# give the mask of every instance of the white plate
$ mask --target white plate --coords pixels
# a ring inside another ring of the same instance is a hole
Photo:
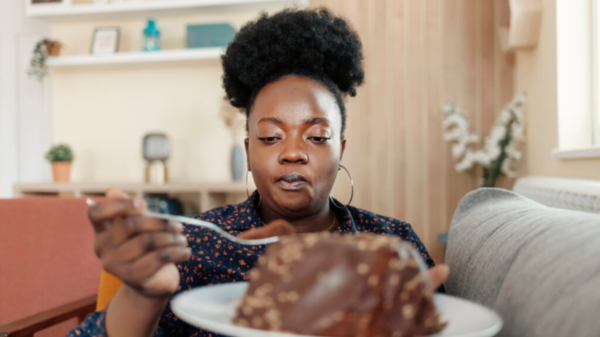
[[[189,324],[220,334],[236,337],[315,337],[313,336],[304,336],[253,329],[236,326],[232,322],[238,304],[247,289],[248,283],[244,282],[237,282],[228,284],[196,288],[177,295],[171,304],[171,308],[176,315]],[[434,300],[443,320],[449,322],[448,326],[440,333],[432,336],[441,337],[490,337],[499,332],[502,326],[502,320],[494,311],[475,303],[451,296],[435,293]]]

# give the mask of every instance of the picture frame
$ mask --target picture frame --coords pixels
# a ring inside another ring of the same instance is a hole
[[[118,47],[120,34],[120,29],[117,27],[100,27],[95,29],[92,40],[91,49],[91,54],[96,55],[107,55],[116,53],[118,51]]]

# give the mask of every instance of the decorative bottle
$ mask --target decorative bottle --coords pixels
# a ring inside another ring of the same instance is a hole
[[[146,51],[156,51],[160,50],[160,31],[156,28],[155,19],[148,19],[148,26],[144,29],[143,50]]]

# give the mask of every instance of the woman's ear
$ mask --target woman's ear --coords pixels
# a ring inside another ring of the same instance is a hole
[[[341,142],[340,160],[341,163],[343,156],[345,149],[346,141],[345,137],[342,137]]]
[[[244,142],[245,146],[246,156],[247,161],[247,165],[248,171],[251,171],[249,160],[249,138],[245,138]]]

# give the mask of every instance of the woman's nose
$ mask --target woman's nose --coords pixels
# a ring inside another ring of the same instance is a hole
[[[280,164],[289,163],[299,163],[303,164],[308,162],[308,155],[306,151],[305,147],[302,143],[295,140],[292,140],[288,138],[288,140],[284,142],[284,147],[282,152],[279,157]]]

